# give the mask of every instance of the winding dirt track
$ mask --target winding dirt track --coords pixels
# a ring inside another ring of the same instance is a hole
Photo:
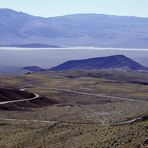
[[[22,102],[34,100],[40,97],[39,96],[39,95],[35,93],[34,92],[34,96],[35,97],[31,98],[27,99],[29,98],[25,99],[18,100],[8,101],[0,102],[0,105],[3,105],[13,103]]]
[[[126,98],[119,97],[106,95],[99,94],[89,93],[76,91],[70,90],[59,89],[53,88],[49,88],[49,90],[63,91],[66,92],[78,94],[85,95],[94,96],[107,98],[120,100],[125,101],[134,102],[143,103],[148,102],[148,101],[138,100]],[[123,111],[127,110],[129,106],[126,106],[125,108],[121,110],[116,114],[108,118],[103,121],[101,121],[101,124],[105,125],[109,125],[107,124],[106,123],[106,122],[122,113]],[[113,125],[116,125],[129,124],[137,121],[142,119],[144,117],[137,117],[139,118],[130,119],[132,120],[122,121],[116,124]]]
[[[49,88],[49,90],[63,91],[66,92],[79,94],[83,95],[87,95],[101,97],[115,99],[127,101],[136,102],[143,103],[148,101],[137,100],[133,99],[125,98],[118,97],[105,95],[99,94],[90,93],[84,92],[75,91],[71,90],[67,90],[54,88]],[[83,123],[79,122],[65,121],[50,121],[50,120],[48,121],[36,120],[14,119],[0,118],[0,120],[5,121],[14,121],[27,122],[42,123],[54,124],[63,123],[81,124],[98,124],[96,123]],[[21,102],[34,100],[40,97],[39,96],[39,95],[35,93],[34,92],[35,97],[27,99],[17,100],[10,101],[0,102],[0,106],[1,105],[12,103]],[[137,121],[143,118],[144,117],[138,117],[140,118],[136,118],[131,120],[123,121],[115,124],[113,125],[127,124]],[[107,119],[103,122],[102,121],[102,125],[109,125],[104,123],[111,118],[112,118],[117,115],[115,115]],[[121,112],[123,111],[126,110],[126,108],[120,111]],[[24,89],[21,90],[24,91]]]
[[[53,88],[49,88],[49,90],[63,91],[66,92],[78,94],[85,95],[93,96],[107,98],[121,100],[126,101],[137,102],[141,102],[142,103],[147,102],[147,101],[132,99],[119,97],[106,95],[91,93],[83,92],[70,90],[60,89]]]

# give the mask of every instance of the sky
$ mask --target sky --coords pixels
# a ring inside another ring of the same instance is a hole
[[[38,16],[48,17],[65,15],[70,14],[89,13],[109,14],[112,15],[130,16],[147,17],[148,17],[148,0],[0,0],[0,8],[8,8],[28,13],[33,15]]]

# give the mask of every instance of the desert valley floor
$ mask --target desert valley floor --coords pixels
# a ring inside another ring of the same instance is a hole
[[[113,147],[126,148],[133,148],[148,147],[148,81],[148,77],[147,73],[143,72],[108,71],[107,71],[69,71],[65,72],[44,72],[29,74],[22,76],[0,76],[0,88],[5,90],[8,94],[0,94],[0,98],[5,98],[0,100],[0,147],[21,147],[25,148],[32,147],[66,148],[72,147],[75,148],[99,148]],[[1,103],[9,101],[9,96],[18,96],[17,99],[34,98],[21,102]],[[37,94],[39,96],[34,97],[33,94]]]

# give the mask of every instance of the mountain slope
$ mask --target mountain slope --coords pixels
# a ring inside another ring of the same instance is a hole
[[[70,15],[59,17],[55,17],[47,18],[32,16],[25,13],[15,11],[8,9],[0,9],[0,45],[23,44],[30,44],[35,43],[66,47],[77,46],[83,46],[106,47],[139,48],[148,48],[148,18],[129,17],[117,16],[106,15],[96,14],[84,14]]]
[[[60,70],[64,71],[62,70],[95,70],[112,69],[129,70],[148,70],[147,68],[143,66],[129,58],[125,56],[121,55],[114,55],[116,56],[101,57],[97,58],[93,58],[82,60],[75,60],[66,62],[58,66],[51,68],[50,70],[56,71]]]

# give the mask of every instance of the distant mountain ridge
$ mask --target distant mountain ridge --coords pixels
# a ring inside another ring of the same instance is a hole
[[[148,69],[148,68],[145,67],[131,59],[123,55],[116,55],[112,56],[104,57],[93,58],[81,60],[76,60],[68,61],[58,66],[52,68],[49,70],[57,71],[74,70],[108,70],[112,69],[119,70],[128,70],[143,71],[147,71]]]
[[[37,66],[28,66],[21,69],[24,70],[25,70],[29,72],[39,72],[44,71],[46,70],[42,68]]]
[[[0,9],[0,45],[18,45],[23,44],[21,45],[36,43],[44,45],[51,45],[63,47],[100,47],[131,48],[148,48],[148,18],[143,18],[123,16],[118,16],[98,14],[80,14],[46,18],[33,16],[22,12],[18,12],[10,9]]]
[[[30,44],[16,44],[4,45],[0,45],[0,47],[15,47],[28,48],[61,48],[59,46],[46,44],[34,43]]]

